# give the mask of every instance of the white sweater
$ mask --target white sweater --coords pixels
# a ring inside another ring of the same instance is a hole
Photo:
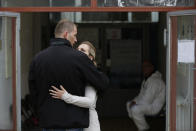
[[[88,128],[84,128],[84,131],[100,131],[100,124],[99,122],[97,113],[95,109],[96,107],[97,95],[96,91],[93,87],[89,86],[88,85],[85,89],[85,97],[77,96],[67,93],[67,92],[63,94],[62,99],[67,103],[75,105],[80,107],[89,108],[89,118],[90,116],[89,121],[90,121],[89,126]]]

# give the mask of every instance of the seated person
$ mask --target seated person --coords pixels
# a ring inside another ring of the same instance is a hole
[[[139,95],[132,100],[127,102],[127,106],[128,116],[133,120],[137,127],[139,131],[144,131],[149,129],[149,125],[147,123],[145,119],[145,115],[155,115],[159,113],[165,103],[165,84],[162,79],[161,76],[160,72],[154,70],[154,66],[148,61],[144,61],[142,66],[144,79],[142,83]]]

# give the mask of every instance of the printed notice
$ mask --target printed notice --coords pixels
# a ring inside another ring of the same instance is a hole
[[[194,63],[195,61],[195,41],[193,40],[178,40],[178,62],[185,63]]]

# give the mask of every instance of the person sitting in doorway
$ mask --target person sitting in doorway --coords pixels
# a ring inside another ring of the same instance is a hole
[[[166,92],[165,84],[162,79],[162,76],[160,72],[154,70],[154,67],[151,62],[147,61],[145,61],[142,66],[144,79],[142,83],[139,95],[135,97],[132,101],[128,101],[126,107],[127,105],[128,116],[133,120],[137,127],[139,131],[144,131],[149,129],[149,126],[146,121],[145,118],[146,115],[155,115],[159,113],[165,103],[165,90]]]

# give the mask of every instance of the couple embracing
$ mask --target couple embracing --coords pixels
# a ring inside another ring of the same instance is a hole
[[[77,34],[77,26],[72,22],[65,20],[60,20],[55,29],[55,38],[50,40],[50,46],[46,49],[37,54],[34,58],[30,66],[29,77],[29,86],[31,98],[33,100],[33,104],[39,116],[39,121],[40,127],[42,127],[44,131],[100,131],[100,127],[96,110],[95,111],[97,96],[97,94],[102,93],[108,84],[108,78],[102,73],[97,70],[96,66],[95,57],[96,51],[94,47],[90,42],[86,41],[82,43],[78,46],[78,50],[74,49],[73,46],[77,40],[76,36]]]

